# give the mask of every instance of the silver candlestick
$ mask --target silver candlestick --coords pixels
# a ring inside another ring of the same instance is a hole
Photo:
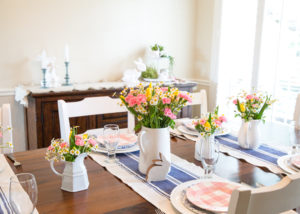
[[[46,76],[46,71],[47,69],[46,68],[42,68],[43,76],[42,84],[41,88],[49,88],[47,87]]]
[[[69,80],[70,80],[68,71],[69,63],[70,62],[65,61],[66,72],[65,79],[65,83],[62,85],[67,86],[73,85],[71,84],[70,84]]]

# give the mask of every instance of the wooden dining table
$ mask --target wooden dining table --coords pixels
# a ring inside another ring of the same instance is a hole
[[[124,213],[141,213],[145,214],[150,213],[155,213],[156,208],[120,180],[114,176],[103,167],[98,164],[89,157],[86,158],[85,163],[88,173],[90,184],[88,190],[74,193],[67,192],[60,189],[61,183],[61,178],[54,174],[51,169],[49,163],[45,158],[46,148],[34,150],[14,153],[15,158],[23,165],[16,168],[8,158],[7,160],[15,173],[19,173],[26,172],[34,174],[38,187],[38,196],[37,209],[41,214],[52,213],[64,213],[68,214],[73,213],[109,213],[113,214]],[[215,174],[234,182],[243,183],[255,187],[259,184],[268,186],[276,183],[282,179],[283,174],[274,174],[265,168],[257,167],[249,163],[221,153],[215,169]],[[174,137],[171,140],[171,152],[176,155],[187,160],[197,165],[201,166],[201,162],[194,159],[194,149],[195,143],[189,140],[185,140]],[[282,139],[282,145],[291,146],[287,141],[287,131],[289,137],[293,136],[296,141],[300,142],[300,131],[291,132],[290,128],[279,125],[270,124],[267,133],[277,140],[277,145]],[[57,171],[63,171],[64,163],[56,163]]]

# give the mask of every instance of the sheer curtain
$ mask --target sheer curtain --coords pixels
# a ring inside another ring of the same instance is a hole
[[[299,11],[300,5],[300,0],[246,0],[242,1],[234,0],[222,0],[220,36],[218,63],[217,70],[218,75],[217,98],[217,103],[225,114],[232,118],[234,106],[228,103],[228,98],[235,95],[242,89],[249,91],[254,87],[258,90],[266,91],[279,100],[268,114],[268,118],[277,121],[285,123],[289,123],[292,119],[297,92],[300,93],[300,15]]]

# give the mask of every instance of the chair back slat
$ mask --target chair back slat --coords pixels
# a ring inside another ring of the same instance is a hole
[[[207,95],[206,90],[202,89],[202,90],[199,91],[201,92],[196,92],[190,93],[192,97],[192,103],[188,103],[188,105],[200,105],[200,114],[198,115],[200,118],[201,114],[206,114],[207,112]]]

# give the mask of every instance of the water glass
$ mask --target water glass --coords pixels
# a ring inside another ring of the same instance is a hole
[[[114,163],[118,162],[118,159],[116,157],[116,150],[119,143],[119,126],[115,124],[107,124],[109,125],[105,125],[103,131],[103,137],[106,149],[107,149],[107,158],[105,161],[108,163]]]
[[[204,169],[204,178],[211,178],[214,170],[215,164],[217,163],[219,156],[219,144],[217,140],[215,140],[214,136],[205,136],[207,137],[203,137],[200,150],[200,154],[202,165]]]
[[[16,174],[16,176],[12,176],[10,179],[9,194],[9,201],[12,209],[15,214],[32,214],[35,208],[37,201],[38,195],[38,191],[37,187],[36,180],[33,174],[27,173],[19,173],[21,174]]]

